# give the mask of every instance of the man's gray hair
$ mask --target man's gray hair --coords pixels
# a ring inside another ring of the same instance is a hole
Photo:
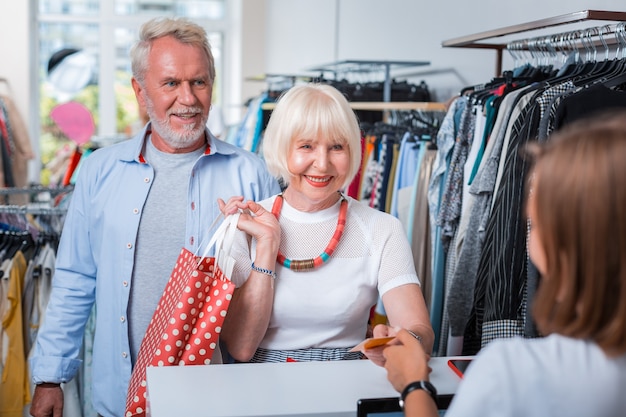
[[[215,78],[215,69],[214,60],[208,40],[206,31],[199,25],[184,18],[164,18],[160,17],[149,20],[141,26],[137,43],[133,46],[130,53],[132,70],[133,76],[139,83],[143,85],[148,67],[148,57],[153,41],[162,37],[169,36],[173,37],[182,43],[202,48],[205,52],[209,61],[209,73],[211,84]]]

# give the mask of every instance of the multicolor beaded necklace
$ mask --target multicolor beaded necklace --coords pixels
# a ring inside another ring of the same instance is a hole
[[[314,269],[320,266],[328,260],[336,248],[339,242],[345,228],[347,214],[348,202],[342,194],[341,199],[340,211],[336,229],[329,243],[323,252],[315,258],[302,260],[292,260],[287,258],[278,251],[277,261],[287,268],[296,271],[304,271]],[[275,200],[271,211],[278,220],[282,208],[283,200],[283,194],[278,194]]]

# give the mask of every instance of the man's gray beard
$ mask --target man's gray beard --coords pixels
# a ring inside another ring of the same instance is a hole
[[[181,133],[177,132],[172,129],[167,118],[168,112],[165,120],[159,120],[155,114],[152,101],[145,95],[146,107],[146,111],[152,123],[152,129],[169,145],[175,149],[182,149],[194,144],[204,133],[208,115],[202,117],[201,122],[190,127]],[[198,109],[192,108],[189,110],[200,110]]]

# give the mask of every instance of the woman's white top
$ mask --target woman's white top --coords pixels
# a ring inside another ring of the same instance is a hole
[[[626,416],[626,355],[610,359],[595,343],[556,335],[552,335],[544,338],[534,339],[511,338],[492,341],[479,353],[469,367],[447,412],[446,417],[464,416],[535,417],[551,416],[584,417],[610,417]]]
[[[348,204],[347,218],[344,232],[334,252],[328,261],[320,267],[309,271],[297,272],[276,264],[277,277],[274,283],[275,295],[269,327],[260,347],[265,349],[292,350],[314,347],[323,348],[352,347],[365,338],[370,311],[381,295],[393,288],[407,284],[419,285],[412,254],[405,232],[399,220],[391,215],[372,208],[347,196]],[[339,214],[340,202],[327,209],[311,213],[298,211],[285,200],[279,218],[282,231],[281,235],[280,252],[289,259],[297,260],[315,258],[323,252],[335,231]],[[236,264],[232,279],[237,286],[241,286],[249,276],[256,243],[252,241],[250,250],[245,234],[240,231],[233,248]],[[270,212],[276,196],[259,203]]]

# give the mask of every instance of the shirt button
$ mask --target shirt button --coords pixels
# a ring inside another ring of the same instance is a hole
[[[150,182],[150,178],[146,177],[145,179],[144,177],[144,182],[146,183]]]
[[[128,355],[127,352],[122,352],[122,354],[121,354],[123,358],[127,358]]]
[[[195,202],[191,202],[191,210],[195,210]]]
[[[133,248],[132,247],[132,243],[127,243],[126,247],[129,249]]]
[[[125,322],[125,318],[126,317],[122,316],[121,315],[120,320],[123,324]]]
[[[122,283],[124,287],[127,287],[128,285],[128,281],[123,281],[123,283]]]
[[[193,245],[194,243],[194,237],[192,237],[194,236],[190,237],[190,245]]]
[[[133,214],[138,214],[139,213],[139,209],[135,208],[133,210]]]

